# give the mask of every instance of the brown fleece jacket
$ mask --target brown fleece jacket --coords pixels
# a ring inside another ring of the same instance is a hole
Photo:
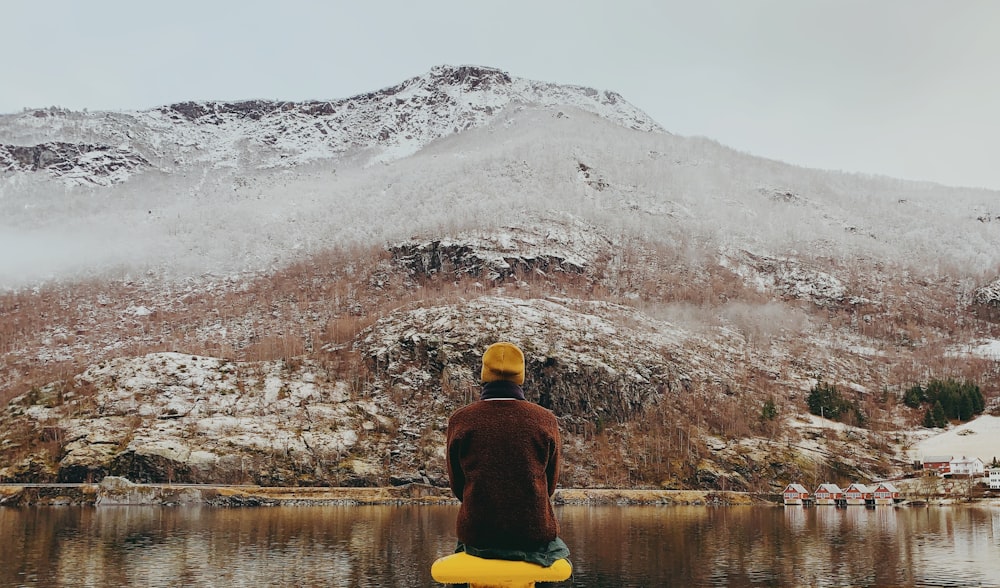
[[[462,502],[456,524],[458,541],[479,548],[531,549],[555,540],[559,531],[550,500],[556,488],[560,455],[557,419],[549,410],[525,400],[504,399],[500,400],[479,400],[456,411],[450,418],[447,433],[448,471],[454,495]]]

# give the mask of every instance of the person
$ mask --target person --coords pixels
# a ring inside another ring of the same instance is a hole
[[[481,374],[482,387],[480,399],[457,410],[449,418],[447,432],[447,469],[452,490],[461,503],[456,522],[458,549],[479,557],[530,561],[547,566],[569,554],[568,548],[559,536],[559,527],[550,500],[556,488],[560,464],[560,438],[557,420],[552,412],[526,399],[522,388],[525,375],[524,354],[515,344],[500,341],[488,347],[483,356]]]

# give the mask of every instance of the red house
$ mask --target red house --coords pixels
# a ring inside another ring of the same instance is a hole
[[[836,485],[831,483],[824,483],[819,486],[814,493],[815,504],[820,505],[836,505],[844,500],[843,490]]]
[[[933,471],[940,475],[949,475],[951,472],[951,466],[952,456],[931,456],[924,458],[922,464],[924,471]]]
[[[852,483],[844,492],[845,500],[847,505],[864,505],[868,503],[868,501],[873,500],[873,491],[865,485],[856,483]]]
[[[897,488],[890,482],[882,482],[875,487],[872,493],[875,504],[893,504],[900,499],[900,494]]]
[[[803,485],[795,483],[791,483],[786,486],[782,493],[783,499],[785,505],[802,505],[809,497],[809,493]]]

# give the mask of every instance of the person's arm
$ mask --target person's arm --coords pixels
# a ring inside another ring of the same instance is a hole
[[[558,480],[561,455],[561,443],[557,427],[555,430],[546,471],[549,497],[554,494]]]
[[[453,436],[454,429],[449,425],[447,436],[447,442],[446,446],[447,454],[447,470],[450,482],[450,486],[455,496],[459,501],[463,500],[465,480],[464,473],[461,467],[461,453],[460,448],[461,444]]]

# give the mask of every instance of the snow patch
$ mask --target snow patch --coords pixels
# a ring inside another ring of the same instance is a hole
[[[988,464],[995,458],[1000,458],[1000,416],[982,415],[973,420],[953,427],[944,432],[939,432],[935,429],[926,429],[921,432],[925,437],[919,441],[910,454],[912,461],[918,461],[927,456],[936,455],[950,455],[954,457],[977,457]]]

